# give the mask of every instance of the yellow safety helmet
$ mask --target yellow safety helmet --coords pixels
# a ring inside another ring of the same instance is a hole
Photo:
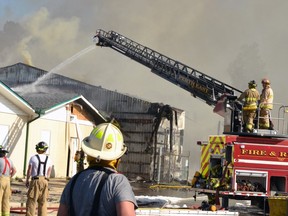
[[[270,82],[267,78],[263,78],[261,82],[263,83],[261,84],[270,84]]]
[[[111,123],[102,123],[97,126],[93,129],[89,137],[84,138],[82,148],[83,150],[86,154],[99,160],[114,160],[119,158],[127,151],[127,147],[124,143],[123,136],[121,132],[116,126]]]
[[[248,83],[249,88],[256,88],[257,86],[256,82],[254,81],[256,80],[253,80]]]
[[[48,144],[46,142],[42,141],[38,143],[38,145],[37,143],[35,147],[36,151],[44,151],[45,152],[48,148]]]

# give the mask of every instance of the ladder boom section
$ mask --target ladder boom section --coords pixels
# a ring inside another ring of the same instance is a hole
[[[235,95],[236,92],[241,93],[241,91],[213,78],[178,61],[172,59],[134,41],[114,31],[106,31],[98,29],[94,38],[96,45],[105,47],[109,47],[122,54],[151,69],[151,72],[188,91],[195,97],[201,99],[211,106],[215,106],[217,102],[223,94],[230,95]]]

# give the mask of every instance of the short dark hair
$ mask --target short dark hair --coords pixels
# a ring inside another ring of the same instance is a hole
[[[5,157],[6,156],[6,152],[4,151],[0,151],[0,158]]]

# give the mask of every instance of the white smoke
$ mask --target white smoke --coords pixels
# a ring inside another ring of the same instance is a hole
[[[91,39],[97,29],[114,30],[144,45],[241,90],[245,89],[249,81],[253,79],[259,83],[262,77],[268,77],[271,81],[275,96],[275,101],[285,103],[287,99],[284,93],[288,91],[286,83],[287,74],[286,70],[288,51],[287,47],[288,41],[287,16],[288,0],[263,0],[259,1],[243,0],[239,1],[223,0],[183,0],[179,1],[163,0],[131,1],[127,0],[91,1],[63,0],[51,5],[47,0],[20,0],[17,8],[8,6],[0,7],[0,25],[0,68],[21,61],[28,61],[35,66],[49,71],[70,57],[91,45]],[[218,122],[222,121],[207,104],[192,97],[189,93],[151,73],[149,69],[107,48],[98,47],[59,71],[63,75],[95,85],[125,93],[129,93],[152,102],[162,102],[185,110],[187,116],[185,142],[185,149],[194,152],[201,151],[196,144],[196,140],[207,140],[209,134],[219,133]],[[199,155],[193,155],[193,161],[190,165],[191,170],[196,170],[199,166]],[[28,10],[19,17],[20,8]]]

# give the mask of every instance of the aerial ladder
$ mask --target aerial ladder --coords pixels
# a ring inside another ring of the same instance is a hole
[[[178,61],[170,58],[156,51],[138,43],[114,31],[105,31],[101,29],[98,29],[93,39],[97,46],[104,47],[109,47],[118,52],[147,67],[151,69],[151,72],[191,93],[191,95],[203,101],[210,106],[212,106],[214,112],[224,117],[224,134],[233,134],[237,135],[247,133],[243,130],[242,113],[242,103],[236,100],[242,91],[238,89],[201,72]],[[277,123],[277,129],[262,130],[258,128],[259,116],[259,109],[257,113],[258,115],[254,122],[256,126],[253,133],[253,136],[266,136],[270,137],[274,136],[287,137],[287,126],[285,124],[287,116],[287,106],[283,106],[282,104],[275,104],[278,108],[278,116],[273,118]]]
[[[243,92],[238,89],[224,83],[178,61],[170,58],[158,52],[140,44],[114,31],[105,31],[101,29],[98,29],[93,39],[97,46],[105,47],[109,47],[143,65],[151,69],[151,72],[159,76],[189,92],[196,98],[200,99],[210,106],[214,107],[214,112],[219,114],[225,118],[223,110],[230,101],[233,101]],[[236,107],[234,102],[230,107],[232,111],[228,117],[233,119],[230,130],[236,132],[241,131],[241,120],[239,117],[241,107]]]
[[[102,47],[109,47],[134,60],[143,65],[147,66],[155,74],[190,92],[193,96],[201,99],[211,106],[215,106],[223,94],[230,95],[240,94],[242,91],[224,83],[178,61],[170,58],[136,42],[114,31],[106,31],[99,29],[94,37],[95,44]]]

